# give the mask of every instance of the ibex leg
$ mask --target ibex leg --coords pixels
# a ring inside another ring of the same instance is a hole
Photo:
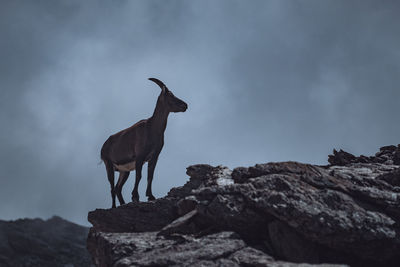
[[[121,170],[119,177],[115,190],[116,190],[116,194],[121,205],[125,204],[125,202],[122,195],[122,188],[129,176],[130,172],[122,172]]]
[[[143,160],[138,160],[137,158],[136,163],[136,176],[134,188],[132,192],[132,201],[135,202],[135,201],[139,202],[139,198],[138,187],[142,176],[141,171],[142,173]]]
[[[152,193],[152,183],[155,169],[158,157],[158,156],[149,161],[148,166],[148,172],[147,183],[146,196],[148,197],[148,201],[155,200],[155,198]]]
[[[104,161],[106,168],[108,179],[110,183],[111,188],[112,204],[112,208],[114,208],[116,207],[115,198],[114,178],[114,169],[112,163],[109,161]]]

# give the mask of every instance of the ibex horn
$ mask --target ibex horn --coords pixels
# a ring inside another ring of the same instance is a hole
[[[163,82],[155,78],[150,78],[148,79],[154,82],[164,91],[166,88],[167,90],[167,88]]]

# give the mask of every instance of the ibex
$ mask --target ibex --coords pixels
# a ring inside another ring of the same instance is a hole
[[[174,95],[160,80],[153,78],[148,78],[157,84],[161,89],[153,115],[149,118],[138,122],[132,126],[117,133],[111,136],[106,140],[101,149],[101,158],[105,165],[109,182],[111,186],[112,208],[116,207],[115,197],[117,195],[120,205],[125,204],[121,191],[131,171],[136,170],[136,178],[134,188],[132,192],[132,201],[139,201],[138,186],[141,179],[142,165],[148,161],[148,175],[146,195],[150,201],[155,199],[152,193],[152,184],[153,176],[157,161],[164,144],[164,133],[166,128],[168,116],[170,112],[185,112],[188,107],[186,103]],[[114,171],[120,172],[117,184],[114,186]]]

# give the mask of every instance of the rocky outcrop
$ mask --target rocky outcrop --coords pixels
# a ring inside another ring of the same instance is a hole
[[[173,188],[164,198],[144,203],[132,203],[110,210],[96,210],[89,213],[88,219],[93,225],[88,236],[87,246],[95,263],[99,266],[181,266],[189,265],[204,266],[295,266],[299,263],[316,264],[345,264],[353,266],[397,266],[400,262],[400,161],[400,146],[386,146],[373,157],[361,156],[357,157],[341,150],[328,157],[330,165],[320,166],[291,162],[258,164],[251,167],[240,167],[233,170],[221,166],[197,165],[188,167],[189,181],[181,187]]]
[[[41,219],[21,219],[14,221],[0,221],[0,266],[46,266],[50,267],[65,266],[80,266],[84,267],[91,266],[91,261],[90,256],[85,248],[86,242],[86,237],[89,229],[67,221],[59,217],[53,217],[45,221]]]

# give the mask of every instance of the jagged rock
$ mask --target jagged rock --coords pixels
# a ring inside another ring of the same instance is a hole
[[[101,267],[110,266],[122,267],[125,266],[275,266],[298,266],[284,262],[277,263],[274,259],[261,251],[248,247],[242,239],[237,235],[231,232],[221,232],[197,238],[189,235],[183,235],[176,239],[168,239],[159,235],[155,232],[137,233],[121,233],[121,234],[97,232],[91,231],[89,235],[89,250],[93,245],[95,253],[96,265]]]
[[[395,171],[386,173],[379,176],[375,179],[384,181],[390,185],[393,186],[395,191],[400,192],[400,168],[396,170]],[[399,188],[396,188],[397,187]]]
[[[361,261],[376,260],[376,254],[380,255],[379,260],[393,261],[396,256],[396,251],[399,247],[398,227],[394,219],[397,213],[390,212],[386,214],[376,211],[377,207],[390,207],[394,209],[399,206],[400,194],[391,190],[387,184],[382,184],[380,189],[372,186],[376,185],[374,178],[384,173],[396,170],[398,166],[384,166],[377,164],[368,166],[372,168],[367,170],[366,165],[358,164],[346,167],[333,167],[335,177],[331,176],[333,170],[320,167],[291,162],[256,165],[250,173],[261,176],[247,179],[247,183],[231,185],[212,189],[206,188],[194,192],[201,199],[214,199],[208,203],[215,203],[215,199],[233,195],[244,199],[244,203],[252,210],[257,210],[267,218],[271,216],[284,222],[310,242],[326,246],[344,253],[351,253]],[[235,205],[229,209],[242,209],[240,205]],[[263,228],[259,224],[258,232],[263,233]],[[360,197],[357,201],[351,196]],[[362,180],[363,184],[355,185]],[[375,204],[375,209],[369,206]],[[245,229],[236,232],[246,232]],[[307,260],[312,263],[312,258]],[[220,216],[220,213],[213,216]]]
[[[400,143],[397,147],[393,145],[385,146],[380,148],[380,151],[375,154],[375,156],[367,157],[363,155],[357,157],[349,153],[342,150],[339,151],[333,150],[333,155],[328,155],[328,162],[332,165],[342,166],[353,163],[380,163],[389,164],[400,165]]]
[[[46,266],[50,267],[65,266],[91,266],[91,261],[90,256],[85,247],[88,228],[74,224],[56,216],[45,221],[41,219],[21,219],[14,221],[0,221],[0,266]]]
[[[162,199],[158,199],[154,201],[137,203],[138,202],[132,202],[114,209],[97,209],[94,211],[88,213],[88,220],[98,231],[113,232],[141,232],[162,230],[161,229],[165,226],[170,223],[178,217],[175,206],[177,200],[173,199],[164,198]]]
[[[212,192],[212,200],[200,202],[197,206],[196,209],[201,216],[203,225],[200,227],[205,228],[204,224],[210,225],[215,229],[234,231],[240,234],[245,239],[248,241],[266,238],[268,229],[265,226],[274,218],[271,216],[266,215],[268,214],[259,213],[256,208],[248,205],[246,198],[233,192],[225,194],[220,194],[216,192]],[[202,199],[207,188],[203,191],[199,191],[198,199]]]
[[[400,145],[399,145],[395,152],[393,154],[393,164],[398,165],[400,165]]]
[[[223,186],[229,184],[233,184],[234,182],[231,175],[231,171],[227,167],[221,166],[214,167],[206,164],[200,164],[196,165],[188,166],[186,174],[190,176],[189,181],[183,186],[171,189],[167,196],[174,198],[183,198],[189,195],[192,190],[208,186],[214,186],[212,185]]]
[[[198,214],[197,210],[192,210],[192,211],[177,219],[168,225],[163,228],[158,234],[158,235],[162,235],[167,236],[173,234],[189,234],[194,233],[199,231],[196,228],[195,220]]]
[[[89,214],[89,220],[94,224],[88,239],[88,247],[95,262],[100,266],[138,266],[163,265],[228,266],[289,266],[288,262],[280,263],[279,259],[296,263],[342,263],[354,266],[397,266],[400,261],[400,169],[396,159],[400,152],[400,146],[385,146],[374,157],[356,156],[341,150],[329,156],[330,166],[320,166],[291,162],[257,164],[251,167],[239,167],[232,171],[222,166],[198,165],[190,166],[187,170],[190,179],[184,186],[172,189],[166,197],[152,202],[130,204],[111,210],[97,210]],[[226,231],[233,231],[239,235],[226,234]],[[110,232],[131,232],[122,234]]]
[[[180,200],[176,203],[177,208],[177,212],[179,216],[185,215],[187,213],[195,209],[198,203],[199,203],[195,197],[191,196],[187,197],[186,197]]]
[[[230,175],[231,171],[228,168],[221,166],[214,167],[206,164],[201,164],[188,167],[187,172],[191,179],[183,186],[171,189],[167,196],[150,202],[135,202],[126,204],[114,209],[98,209],[88,213],[88,220],[98,231],[113,232],[138,232],[155,231],[160,230],[167,225],[180,216],[194,209],[197,204],[196,198],[189,196],[192,190],[209,186],[221,186],[234,183]]]
[[[333,155],[329,155],[328,160],[328,162],[332,165],[339,165],[339,166],[348,164],[356,162],[357,158],[352,154],[349,153],[342,150],[341,149],[338,153],[334,148],[333,153]]]

